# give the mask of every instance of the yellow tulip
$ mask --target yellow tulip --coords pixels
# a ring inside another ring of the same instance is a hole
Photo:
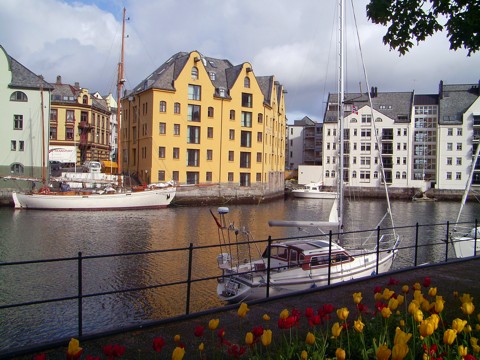
[[[247,345],[251,345],[253,344],[254,336],[252,332],[247,332],[245,338],[245,342]]]
[[[480,351],[480,346],[478,344],[478,339],[474,337],[472,337],[470,338],[470,342],[472,346],[472,348],[474,353],[479,353]]]
[[[462,312],[466,315],[470,315],[474,312],[475,308],[474,304],[471,302],[465,302],[463,303],[462,304],[462,308],[461,306]]]
[[[402,292],[406,294],[409,292],[409,286],[407,285],[403,285],[402,288]]]
[[[440,318],[437,314],[433,314],[428,318],[434,325],[434,330],[436,330],[438,329],[439,321],[440,323]]]
[[[353,300],[355,304],[360,304],[362,300],[363,299],[362,294],[361,292],[357,292],[353,294]]]
[[[244,318],[247,314],[249,310],[248,306],[247,304],[242,302],[239,307],[237,313],[240,318]]]
[[[396,299],[392,297],[392,299],[391,297],[388,303],[388,308],[393,311],[397,309],[399,305],[399,301]]]
[[[468,347],[461,345],[459,345],[458,348],[458,356],[459,354],[462,358],[466,356],[467,356],[468,352]]]
[[[434,323],[431,321],[427,319],[428,320],[423,320],[420,322],[419,329],[421,336],[426,337],[432,335],[434,331]]]
[[[310,332],[308,332],[306,338],[305,342],[309,345],[314,345],[316,340],[314,334]]]
[[[457,331],[453,329],[447,329],[444,334],[443,341],[446,344],[450,345],[455,341],[457,333]]]
[[[376,359],[379,360],[388,360],[390,357],[392,352],[386,345],[382,345],[378,347],[376,355]]]
[[[339,319],[344,321],[348,318],[349,312],[349,310],[345,307],[343,308],[337,309],[337,315]]]
[[[453,291],[453,295],[454,297],[458,297],[459,295],[458,291]]]
[[[463,332],[467,334],[471,333],[473,329],[472,328],[470,325],[466,325],[463,330]]]
[[[413,285],[413,288],[416,290],[421,290],[421,284],[417,282]]]
[[[210,320],[208,325],[209,329],[213,331],[214,330],[218,327],[219,323],[219,319],[212,319]]]
[[[301,353],[301,359],[303,360],[307,360],[308,358],[308,354],[306,350],[303,350]]]
[[[174,336],[174,342],[176,342],[176,343],[180,341],[181,337],[180,339],[180,334],[179,336],[178,334]]]
[[[401,319],[403,320],[400,320],[399,324],[401,327],[405,327],[405,320]]]
[[[402,343],[401,343],[393,346],[392,351],[392,360],[403,360],[406,356],[409,350],[408,346],[406,344]]]
[[[204,347],[205,347],[203,342],[201,343],[200,344],[198,348],[200,352],[203,352],[204,351]]]
[[[335,338],[339,337],[342,330],[342,326],[338,323],[340,322],[335,322],[337,323],[334,323],[331,330],[332,332],[332,336],[336,337]]]
[[[382,307],[381,313],[383,318],[389,318],[391,316],[392,312],[389,307],[384,307],[383,309]]]
[[[375,301],[382,301],[383,299],[383,294],[379,292],[377,293],[375,293],[374,296]]]
[[[266,347],[270,345],[272,340],[272,331],[268,329],[269,330],[264,330],[262,335],[261,336],[261,340],[262,344]]]
[[[457,333],[461,333],[468,321],[457,318],[452,321],[452,329],[456,330]]]
[[[341,348],[337,348],[335,354],[337,360],[345,360],[346,358],[346,354],[345,350]]]
[[[437,292],[437,288],[435,287],[431,287],[429,290],[429,296],[434,297],[436,296]]]
[[[444,301],[442,296],[436,296],[436,299],[434,305],[434,309],[436,313],[439,313],[443,311],[444,307],[444,305],[445,301]]]
[[[413,315],[415,321],[417,322],[421,322],[423,319],[423,314],[422,310],[418,309],[417,309],[415,313]]]
[[[415,299],[418,304],[421,304],[423,302],[424,298],[423,294],[422,294],[421,290],[416,289],[414,292],[413,298]]]
[[[460,301],[463,303],[468,302],[473,302],[473,298],[470,294],[466,293],[465,293],[460,297]]]
[[[286,309],[284,309],[280,314],[280,319],[284,319],[283,320],[287,318],[288,318],[289,314],[289,311]]]
[[[402,305],[403,304],[405,299],[404,295],[398,295],[397,297],[398,305]]]
[[[393,296],[395,292],[391,290],[390,290],[387,288],[385,288],[382,295],[383,299],[387,301],[388,300]]]
[[[269,321],[270,320],[270,316],[268,314],[264,314],[262,318],[263,318],[264,321]]]
[[[416,302],[412,301],[412,303],[411,301],[408,307],[408,313],[411,313],[409,314],[414,315],[418,309],[418,306]]]
[[[172,360],[182,360],[185,354],[185,349],[181,347],[176,347],[173,352],[172,355]]]
[[[67,358],[75,358],[79,357],[83,350],[80,346],[80,343],[78,339],[72,338],[69,343],[68,345],[67,354]]]
[[[425,299],[424,299],[421,304],[422,304],[421,307],[422,305],[422,310],[426,312],[429,312],[432,306],[431,306],[429,301]]]
[[[403,343],[404,344],[408,343],[412,336],[412,333],[407,333],[403,331],[398,327],[396,329],[394,340],[394,345]]]
[[[355,320],[354,323],[354,328],[357,332],[362,333],[365,325],[359,318],[359,320]]]

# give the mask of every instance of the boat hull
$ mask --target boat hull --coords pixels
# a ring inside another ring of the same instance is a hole
[[[301,198],[322,199],[334,199],[337,197],[337,193],[333,192],[321,191],[311,191],[305,190],[301,189],[303,190],[292,190],[292,195],[297,198]]]
[[[457,258],[461,258],[470,257],[480,253],[480,239],[475,240],[474,238],[470,237],[457,237],[453,239],[453,243],[455,254]]]
[[[34,194],[12,193],[15,209],[57,210],[120,210],[143,209],[150,209],[167,207],[173,199],[176,192],[176,188],[166,188],[164,189],[159,189],[134,192],[107,194],[64,194],[60,193],[42,194]]]
[[[359,256],[355,262],[346,266],[331,266],[330,279],[330,283],[328,280],[328,267],[311,271],[306,271],[299,268],[278,272],[272,270],[270,274],[270,279],[269,296],[283,295],[288,293],[307,290],[313,288],[320,287],[351,280],[363,278],[377,274],[376,261],[370,257]],[[266,281],[267,277],[266,272],[252,274],[253,276],[239,274],[227,276],[220,280],[217,286],[217,294],[220,299],[231,303],[235,303],[247,300],[261,299],[267,297],[267,290]],[[397,250],[393,250],[388,253],[379,261],[378,268],[378,273],[383,273],[389,271],[393,263]]]

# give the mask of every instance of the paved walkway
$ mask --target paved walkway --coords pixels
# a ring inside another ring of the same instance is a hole
[[[371,310],[374,304],[373,295],[375,286],[388,287],[399,292],[402,285],[412,285],[417,282],[423,284],[425,278],[430,278],[432,287],[438,287],[438,294],[444,296],[446,309],[458,310],[457,304],[459,300],[454,297],[453,292],[457,290],[460,294],[471,293],[479,310],[480,288],[479,282],[480,266],[480,258],[464,260],[400,271],[334,286],[322,289],[315,289],[307,293],[297,294],[281,299],[273,299],[248,304],[250,309],[246,318],[240,320],[237,315],[238,305],[229,306],[219,310],[178,318],[174,321],[170,321],[143,329],[116,334],[97,339],[83,339],[80,345],[84,350],[84,354],[81,359],[85,359],[87,354],[98,356],[102,359],[106,358],[103,354],[103,346],[111,344],[119,344],[125,346],[126,350],[121,359],[141,359],[170,358],[174,347],[173,337],[178,333],[185,344],[186,353],[185,359],[198,359],[198,352],[197,347],[199,342],[194,335],[194,330],[197,325],[206,326],[206,335],[209,335],[208,324],[210,319],[220,319],[220,328],[225,328],[225,337],[234,342],[244,344],[245,333],[261,323],[263,314],[269,314],[271,318],[271,328],[276,330],[278,317],[281,311],[286,308],[290,310],[294,308],[298,309],[303,315],[307,306],[317,309],[326,304],[333,304],[336,308],[345,306],[350,308],[353,306],[352,293],[362,291],[364,302]],[[155,353],[152,349],[153,338],[160,336],[165,339],[166,344],[161,357],[155,357]],[[47,359],[65,359],[66,343],[64,347],[46,350]],[[33,358],[33,354],[11,358],[20,360]],[[392,280],[398,281],[397,285],[392,285]]]

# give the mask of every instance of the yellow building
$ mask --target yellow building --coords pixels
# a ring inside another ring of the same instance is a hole
[[[78,83],[74,85],[63,84],[59,75],[53,85],[54,89],[51,96],[49,156],[49,160],[56,160],[66,163],[73,163],[82,164],[88,160],[110,160],[110,112],[105,100],[95,98],[86,88],[80,88]]]
[[[284,181],[286,118],[283,87],[271,76],[255,76],[251,64],[245,63],[234,66],[229,61],[206,57],[196,51],[189,53],[182,52],[174,55],[145,79],[121,100],[122,117],[120,142],[122,171],[135,175],[145,183],[174,180],[177,184],[218,185],[257,188],[269,192],[283,190]]]

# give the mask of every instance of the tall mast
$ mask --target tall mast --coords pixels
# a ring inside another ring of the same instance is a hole
[[[41,105],[41,115],[42,137],[42,182],[45,187],[47,185],[46,164],[46,157],[48,153],[47,151],[46,153],[45,138],[46,140],[45,131],[45,124],[44,105],[43,85],[44,84],[40,85]]]
[[[339,51],[339,87],[338,102],[339,108],[338,118],[339,140],[339,172],[337,176],[338,182],[338,193],[339,199],[338,208],[339,234],[343,229],[343,217],[344,195],[344,128],[344,56],[344,32],[345,10],[344,0],[339,0],[339,44],[340,42]]]
[[[127,9],[123,8],[123,21],[122,26],[121,49],[121,54],[120,61],[118,65],[117,86],[117,148],[118,175],[120,175],[122,171],[121,144],[121,96],[123,85],[125,81],[124,76],[124,50],[125,28],[126,14],[126,10]]]

